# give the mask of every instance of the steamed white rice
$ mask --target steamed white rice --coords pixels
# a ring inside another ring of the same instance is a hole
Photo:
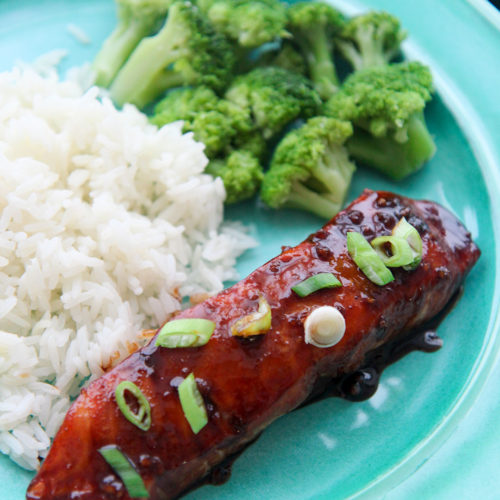
[[[221,181],[202,173],[207,162],[202,146],[189,134],[182,135],[180,122],[157,129],[132,106],[118,112],[108,100],[98,100],[95,87],[83,94],[75,83],[59,82],[54,75],[44,78],[27,68],[0,74],[0,450],[25,468],[36,469],[80,386],[94,378],[145,342],[141,330],[158,326],[180,307],[180,296],[219,291],[224,280],[235,279],[235,258],[254,243],[240,226],[222,224],[224,191]]]

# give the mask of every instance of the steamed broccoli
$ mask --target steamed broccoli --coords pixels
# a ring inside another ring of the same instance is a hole
[[[196,87],[185,87],[172,90],[160,101],[155,105],[153,119],[154,121],[162,115],[166,119],[162,120],[165,123],[182,119],[187,120],[192,118],[198,111],[212,111],[217,109],[220,99],[217,95],[211,88],[204,86]]]
[[[261,161],[265,161],[267,157],[269,147],[266,141],[262,135],[258,130],[252,130],[254,131],[239,133],[233,137],[231,143],[231,150],[241,150],[246,151]]]
[[[231,137],[233,134],[230,123],[224,114],[217,110],[205,111],[197,113],[190,122],[185,122],[184,131],[192,131],[196,140],[205,144],[205,154],[211,159],[226,149],[229,145]]]
[[[217,159],[210,161],[205,171],[215,177],[220,177],[223,181],[226,192],[226,204],[235,203],[253,197],[259,189],[263,176],[263,172],[262,167],[258,159],[249,152],[244,150],[238,151],[231,152],[226,158]]]
[[[283,40],[279,47],[271,49],[262,53],[256,62],[256,66],[276,66],[303,75],[307,75],[307,67],[306,62],[300,51],[288,40]]]
[[[211,159],[228,147],[232,137],[236,132],[225,108],[221,103],[221,99],[208,87],[201,86],[193,88],[186,87],[170,91],[155,107],[151,122],[160,127],[166,124],[179,120],[184,120],[183,132],[194,132],[195,139],[205,144],[205,153]]]
[[[226,152],[235,136],[239,133],[248,133],[252,128],[250,117],[242,110],[231,102],[219,98],[212,89],[203,86],[192,88],[181,88],[170,91],[155,107],[151,122],[159,126],[178,120],[184,120],[183,132],[193,131],[196,140],[204,143],[206,147],[205,152],[210,159]]]
[[[261,190],[261,199],[272,208],[288,207],[306,210],[324,218],[332,218],[341,208],[351,181],[355,166],[349,159],[344,143],[352,133],[352,125],[348,122],[326,117],[320,116],[308,120],[305,125],[288,133],[278,145],[271,161],[270,169],[265,174]]]
[[[398,54],[402,42],[406,37],[406,32],[402,30],[398,19],[388,13],[381,11],[374,11],[351,18],[347,23],[340,34],[337,46],[344,56],[352,65],[355,70],[387,64]]]
[[[423,112],[427,101],[431,100],[432,84],[432,77],[428,68],[417,61],[401,63],[370,68],[353,73],[346,80],[341,90],[326,103],[324,111],[328,116],[351,121],[354,126],[354,133],[347,143],[348,150],[353,157],[381,171],[394,179],[401,179],[420,168],[434,153],[436,148],[425,122]]]
[[[169,7],[173,0],[116,0],[118,22],[116,28],[105,41],[100,51],[93,62],[93,68],[96,84],[105,87],[109,86],[118,71],[141,40],[141,39],[154,33],[164,21]]]
[[[308,65],[309,76],[314,83],[317,90],[324,100],[334,94],[339,85],[337,73],[333,58],[334,48],[334,38],[342,28],[345,22],[342,14],[326,3],[314,2],[299,2],[289,7],[287,28],[293,36],[293,41],[299,46]]]
[[[168,89],[184,85],[202,84],[217,90],[223,89],[231,78],[234,64],[234,55],[227,39],[214,31],[209,23],[194,5],[186,1],[179,1],[172,4],[165,24],[155,36],[144,38],[133,52],[114,80],[110,90],[111,96],[115,103],[121,105],[127,102],[135,104],[141,108],[157,98]]]
[[[236,78],[227,91],[225,97],[241,108],[248,111],[253,118],[255,126],[262,134],[266,140],[281,132],[286,125],[298,117],[306,118],[315,115],[321,106],[321,101],[319,96],[307,79],[298,74],[276,67],[262,67]]]
[[[280,37],[286,33],[284,29],[286,22],[286,7],[280,0],[198,0],[197,4],[202,12],[206,14],[208,18],[215,28],[242,47],[247,48],[255,48]]]

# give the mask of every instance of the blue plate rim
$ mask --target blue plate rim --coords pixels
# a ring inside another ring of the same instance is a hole
[[[368,484],[349,498],[369,498],[373,496],[380,499],[380,493],[385,492],[397,485],[415,469],[415,465],[435,452],[443,442],[448,437],[476,399],[493,368],[500,352],[500,316],[499,312],[500,296],[499,276],[500,252],[495,244],[495,290],[489,322],[485,334],[485,339],[481,351],[466,383],[447,415],[428,436],[415,446],[401,462]],[[431,66],[435,79],[436,88],[446,107],[453,115],[472,148],[486,185],[490,199],[498,198],[500,190],[500,163],[496,158],[492,138],[483,122],[470,101],[440,66],[437,62],[410,40],[405,46],[405,53],[412,59],[419,59]],[[495,27],[500,29],[500,14],[485,0],[462,0],[469,4],[485,19]],[[491,202],[492,216],[495,241],[500,241],[500,205]],[[363,5],[350,2],[346,8],[343,0],[328,0],[335,5],[342,5],[342,9],[347,13],[362,9]]]

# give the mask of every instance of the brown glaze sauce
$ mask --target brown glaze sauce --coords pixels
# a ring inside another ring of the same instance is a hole
[[[385,368],[414,351],[418,351],[431,353],[440,349],[443,345],[443,340],[437,335],[437,328],[446,316],[453,308],[463,293],[463,287],[459,288],[442,312],[428,322],[391,343],[386,344],[368,353],[366,357],[366,363],[362,367],[355,371],[332,380],[320,381],[310,397],[299,408],[303,407],[327,397],[338,397],[353,402],[361,402],[367,400],[375,394],[378,388],[380,378]],[[205,478],[195,485],[189,491],[205,485],[211,485],[215,486],[222,485],[230,479],[233,463],[255,440],[236,453],[228,457],[222,462],[213,468]]]

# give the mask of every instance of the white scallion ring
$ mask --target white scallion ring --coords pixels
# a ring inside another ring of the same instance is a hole
[[[345,320],[341,312],[333,306],[322,306],[315,309],[309,314],[304,323],[305,333],[305,342],[321,348],[325,348],[330,347],[338,343],[343,337],[346,329]]]

